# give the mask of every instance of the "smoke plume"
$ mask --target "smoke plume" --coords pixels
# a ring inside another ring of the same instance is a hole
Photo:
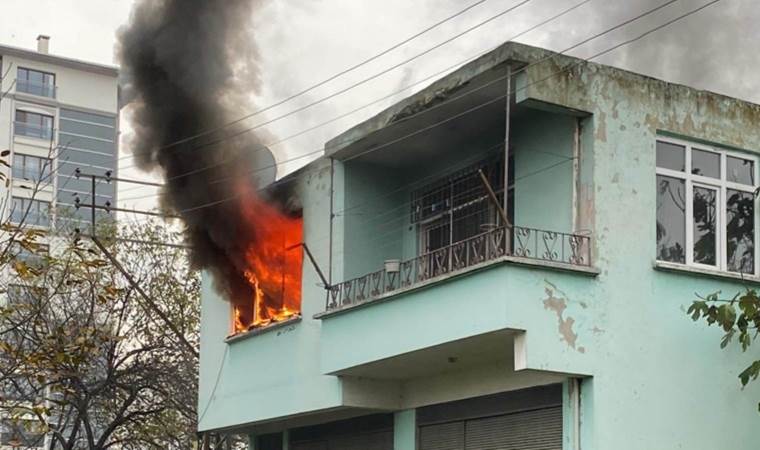
[[[244,278],[248,245],[259,232],[241,210],[241,193],[255,193],[258,184],[274,179],[273,157],[251,131],[231,138],[238,130],[229,128],[175,145],[177,141],[220,126],[250,111],[248,99],[259,87],[260,79],[250,21],[257,4],[257,0],[141,0],[136,3],[128,25],[119,31],[117,52],[125,80],[122,94],[131,105],[134,135],[128,143],[139,169],[163,172],[167,180],[160,199],[163,209],[180,215],[186,227],[186,239],[192,247],[191,258],[195,267],[210,270],[218,288],[228,299],[252,298],[251,286]]]

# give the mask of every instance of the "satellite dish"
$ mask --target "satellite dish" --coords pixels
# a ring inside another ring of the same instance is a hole
[[[277,172],[277,166],[276,161],[271,151],[267,148],[254,149],[251,157],[254,167],[253,176],[257,187],[261,189],[271,184],[276,180]]]

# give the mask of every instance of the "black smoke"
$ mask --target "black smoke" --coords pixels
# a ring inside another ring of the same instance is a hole
[[[117,52],[123,74],[123,99],[130,104],[134,136],[127,143],[140,169],[163,173],[166,183],[161,195],[161,206],[166,211],[180,215],[186,227],[186,239],[192,247],[191,259],[195,267],[212,271],[218,289],[229,299],[251,298],[251,288],[243,279],[245,244],[257,234],[241,217],[240,198],[236,198],[242,183],[252,192],[265,178],[274,179],[273,158],[256,134],[249,132],[233,137],[247,122],[174,145],[178,141],[221,126],[251,110],[249,99],[259,86],[260,79],[257,50],[252,36],[251,19],[259,1],[253,0],[140,0],[135,5],[128,24],[119,30]]]

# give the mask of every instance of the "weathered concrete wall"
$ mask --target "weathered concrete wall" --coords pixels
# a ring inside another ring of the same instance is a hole
[[[530,111],[512,124],[512,143],[514,150],[515,178],[515,225],[546,230],[565,232],[573,232],[573,149],[576,117],[537,111]]]
[[[267,333],[224,347],[228,309],[204,283],[200,409],[204,411],[209,398],[214,399],[201,421],[202,430],[340,407],[349,399],[340,379],[321,375],[325,371],[381,360],[467,336],[505,329],[523,330],[521,364],[529,371],[589,375],[581,384],[581,446],[587,450],[757,448],[756,403],[760,397],[759,383],[741,391],[737,375],[757,353],[743,354],[735,348],[719,349],[720,331],[692,323],[684,313],[695,293],[736,292],[743,287],[734,280],[655,271],[655,139],[659,132],[755,153],[760,151],[760,107],[625,72],[561,57],[528,69],[525,98],[588,112],[593,116],[583,119],[579,214],[577,228],[592,229],[599,276],[511,265],[498,266],[320,321],[310,318],[323,308],[324,295],[310,266],[304,265],[304,320],[286,334]],[[406,408],[404,386],[411,387],[422,403],[481,388],[471,370],[468,385],[453,376],[437,375],[402,383],[400,390],[385,381],[352,384],[349,397],[352,405]],[[329,173],[305,178],[306,238],[321,261],[327,260],[326,236]],[[464,68],[457,76],[476,73],[505,60],[530,61],[548,55],[542,50],[510,44]],[[346,219],[336,218],[335,246],[345,246]],[[548,83],[537,82],[569,66],[574,66]],[[348,263],[348,259],[336,257],[335,268]],[[570,450],[571,436],[566,434],[565,448]]]
[[[543,298],[548,311],[556,313],[560,327],[577,329],[576,351],[582,345],[586,353],[575,357],[588,360],[593,368],[593,427],[583,447],[596,449],[753,448],[758,444],[752,432],[757,429],[756,403],[760,395],[758,384],[742,391],[736,376],[757,353],[756,349],[746,356],[734,348],[719,350],[719,331],[691,323],[684,312],[697,293],[721,291],[729,295],[742,289],[740,282],[654,271],[656,234],[655,141],[657,134],[667,134],[757,154],[760,150],[760,106],[594,64],[580,64],[566,57],[532,67],[528,72],[528,97],[593,113],[594,158],[593,175],[594,190],[596,265],[602,271],[597,281],[582,291],[548,277]],[[557,358],[549,352],[537,364],[556,364]],[[572,68],[547,82],[538,82],[567,67]],[[622,433],[622,428],[643,430],[639,433]],[[728,433],[713,433],[717,429],[732,430]],[[539,51],[525,49],[525,55]]]
[[[208,276],[204,274],[202,300],[200,384],[199,389],[199,429],[204,430],[221,428],[336,407],[342,404],[340,382],[337,378],[323,375],[317,369],[319,365],[321,321],[313,319],[313,315],[323,310],[325,303],[325,292],[313,267],[305,257],[303,269],[302,321],[228,344],[224,340],[230,329],[231,312],[229,304],[214,291]],[[328,261],[330,172],[329,161],[320,160],[310,166],[303,176],[298,177],[297,188],[304,206],[304,238],[318,261],[325,267]]]
[[[345,200],[343,206],[336,210],[336,214],[343,216],[345,231],[343,242],[344,272],[341,279],[346,280],[379,270],[386,259],[403,259],[403,237],[409,217],[408,210],[404,205],[408,200],[404,188],[405,180],[395,172],[357,161],[352,161],[344,164],[344,177]]]

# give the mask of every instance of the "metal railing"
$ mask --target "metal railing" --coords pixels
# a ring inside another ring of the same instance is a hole
[[[38,96],[52,98],[56,98],[57,86],[50,84],[37,83],[28,80],[18,79],[16,81],[16,92],[25,93]]]
[[[514,226],[509,228],[502,226],[399,263],[397,271],[380,270],[330,286],[327,295],[326,307],[328,311],[359,303],[442,276],[456,273],[477,265],[496,260],[505,256],[512,256],[578,266],[590,266],[591,256],[591,236],[581,235]]]

